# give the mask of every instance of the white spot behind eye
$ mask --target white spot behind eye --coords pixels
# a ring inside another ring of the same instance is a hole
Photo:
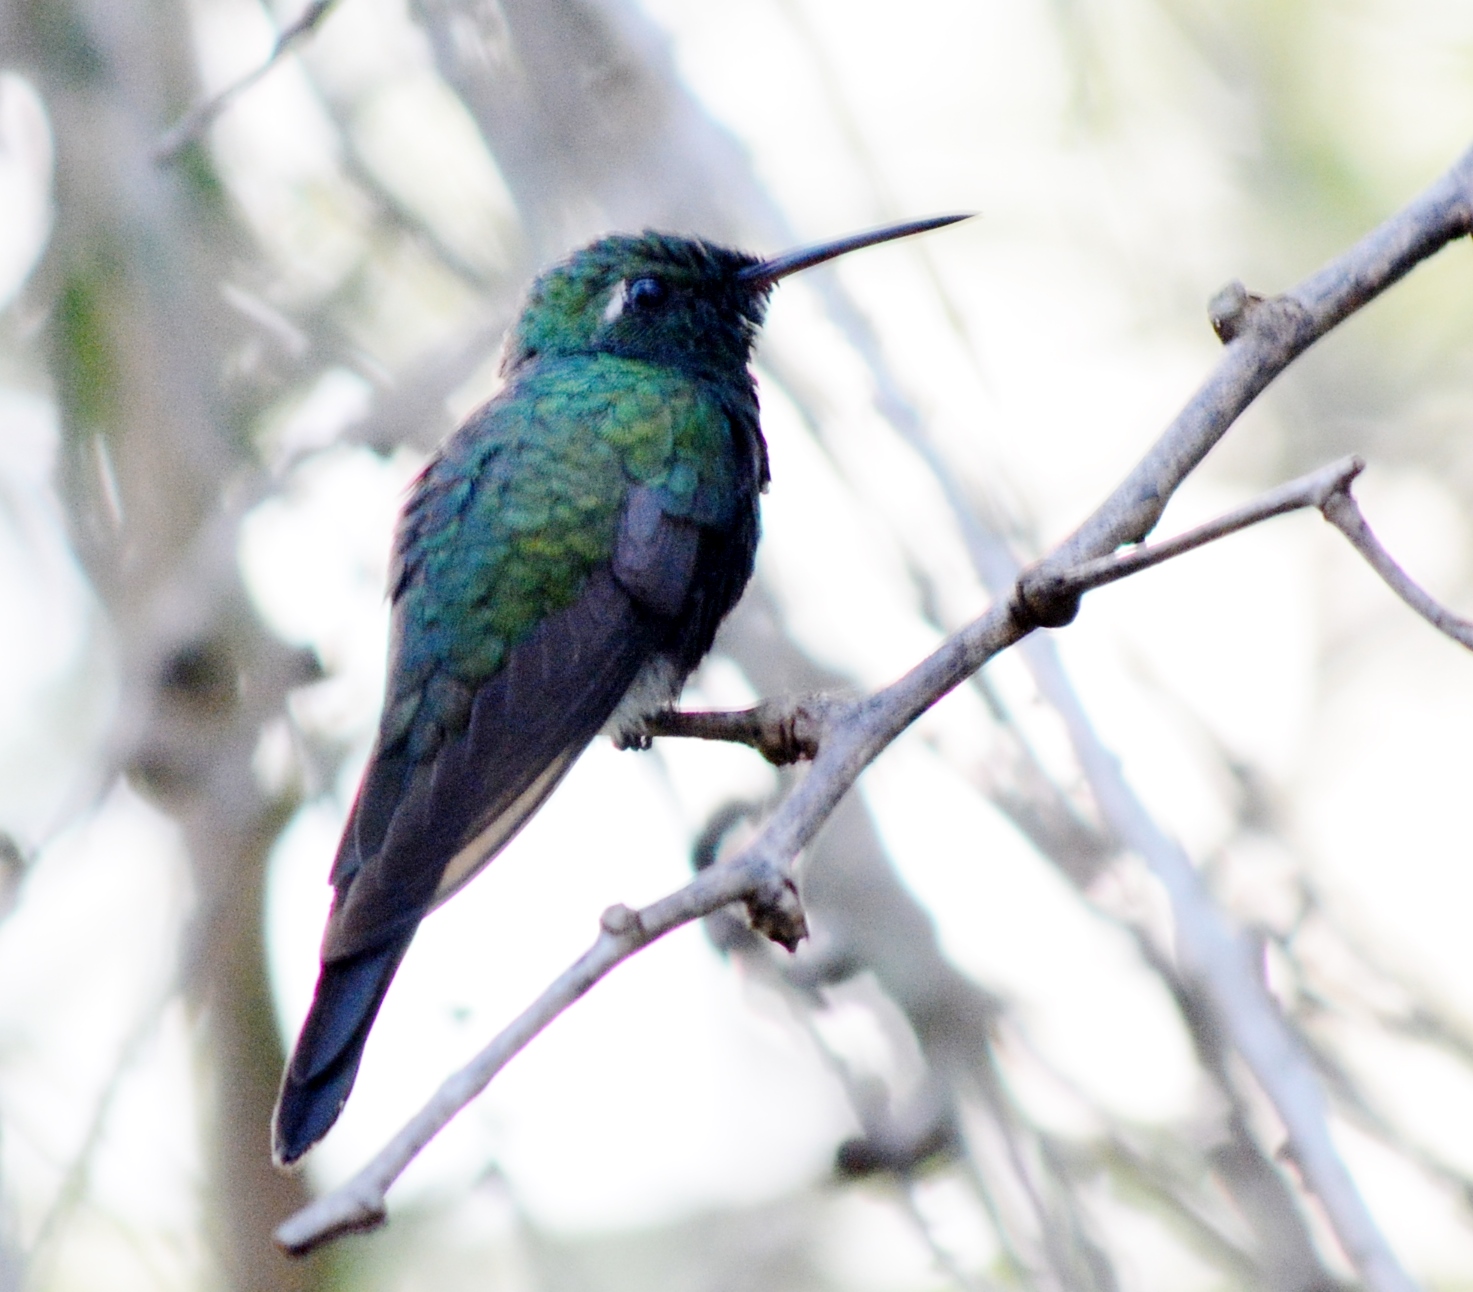
[[[603,312],[602,316],[605,323],[613,324],[621,315],[625,306],[627,286],[627,281],[621,278],[614,285],[611,296]]]

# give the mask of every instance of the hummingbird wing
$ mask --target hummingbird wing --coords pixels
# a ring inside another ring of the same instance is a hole
[[[351,1088],[371,1026],[397,967],[424,915],[490,859],[542,803],[607,718],[649,655],[650,620],[606,569],[593,574],[583,597],[550,619],[513,651],[504,668],[475,693],[468,726],[426,762],[407,770],[392,753],[374,757],[365,775],[345,839],[346,856],[323,944],[322,967],[311,1008],[284,1077],[275,1124],[276,1153],[281,1162],[293,1162],[335,1122]]]
[[[724,531],[676,513],[658,471],[649,485],[630,482],[627,455],[587,452],[574,435],[561,445],[542,428],[538,402],[495,404],[453,439],[425,472],[406,507],[398,538],[389,691],[381,727],[334,864],[335,899],[322,946],[322,970],[311,1007],[283,1079],[273,1134],[278,1161],[293,1162],[333,1125],[351,1089],[373,1019],[421,918],[489,861],[540,805],[622,700],[644,666],[671,644],[704,564],[728,564]],[[544,611],[518,639],[501,629],[518,594]],[[553,610],[563,586],[576,579],[576,592]],[[669,446],[674,438],[655,421],[652,434]],[[662,408],[679,414],[681,401],[672,397]]]

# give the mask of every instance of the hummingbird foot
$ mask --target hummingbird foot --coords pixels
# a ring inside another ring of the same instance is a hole
[[[642,727],[633,729],[626,728],[612,734],[612,740],[617,750],[622,751],[649,751],[653,745],[653,735]]]
[[[667,656],[656,656],[644,666],[603,727],[617,749],[646,751],[651,748],[654,732],[649,729],[650,716],[669,711],[679,693],[685,678],[676,662]]]

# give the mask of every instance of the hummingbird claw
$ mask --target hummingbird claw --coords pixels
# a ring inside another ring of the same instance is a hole
[[[651,749],[653,744],[653,737],[650,732],[642,727],[629,727],[621,730],[613,736],[613,743],[618,751],[647,751]]]

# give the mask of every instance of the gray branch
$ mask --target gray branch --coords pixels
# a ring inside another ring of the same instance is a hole
[[[928,708],[1000,652],[1038,628],[1071,621],[1083,591],[1295,506],[1319,505],[1334,524],[1359,463],[1341,462],[1283,488],[1218,522],[1156,547],[1154,557],[1111,556],[1124,543],[1139,543],[1154,526],[1171,495],[1257,394],[1304,349],[1448,242],[1473,230],[1473,157],[1472,150],[1425,193],[1338,259],[1284,296],[1266,301],[1232,289],[1214,301],[1214,325],[1229,344],[1216,370],[1129,476],[1068,540],[1017,579],[1014,590],[889,687],[865,699],[828,702],[803,742],[814,745],[813,766],[745,851],[700,873],[686,887],[640,911],[611,907],[595,945],[468,1065],[445,1082],[432,1100],[355,1178],[292,1217],[276,1234],[282,1248],[303,1254],[338,1234],[382,1223],[387,1189],[425,1144],[551,1021],[624,960],[672,929],[742,900],[759,930],[790,946],[805,929],[789,868],[866,766]],[[1029,655],[1048,697],[1062,713],[1103,812],[1123,840],[1144,857],[1170,892],[1184,967],[1202,982],[1213,1007],[1288,1130],[1288,1147],[1309,1189],[1318,1197],[1347,1255],[1372,1292],[1406,1292],[1414,1286],[1393,1255],[1330,1140],[1325,1099],[1309,1058],[1267,992],[1247,945],[1217,908],[1183,849],[1153,822],[1090,727],[1046,641]],[[1408,590],[1430,602],[1375,544],[1373,564],[1415,606]],[[745,733],[758,747],[775,714],[770,709],[759,719],[745,715]]]
[[[646,747],[654,737],[682,737],[741,744],[753,748],[776,767],[815,757],[827,722],[844,702],[832,696],[815,695],[789,699],[764,701],[748,709],[733,711],[668,710],[645,718],[637,731],[622,741],[621,748]]]
[[[1139,572],[1271,518],[1310,506],[1323,510],[1334,497],[1347,496],[1350,483],[1364,470],[1364,460],[1352,455],[1278,487],[1232,511],[1169,540],[1086,561],[1074,568],[1056,573],[1047,572],[1035,577],[1032,586],[1050,599],[1075,596]],[[1028,581],[1032,572],[1025,572],[1021,580]]]
[[[234,100],[261,80],[293,46],[315,30],[338,0],[312,0],[302,14],[280,32],[269,55],[264,62],[214,95],[196,102],[178,121],[160,136],[153,148],[153,160],[161,165],[173,162],[189,145],[195,141]]]
[[[374,1228],[385,1220],[385,1192],[430,1140],[551,1022],[626,959],[666,933],[741,900],[756,908],[753,922],[785,923],[794,944],[804,930],[793,883],[759,843],[734,860],[709,867],[679,891],[637,911],[621,905],[608,908],[600,919],[600,934],[590,949],[467,1065],[446,1080],[428,1103],[365,1168],[344,1185],[295,1214],[276,1231],[277,1242],[285,1251],[298,1256],[340,1234]]]
[[[1473,622],[1454,614],[1441,605],[1405,573],[1372,532],[1349,488],[1331,492],[1320,508],[1326,519],[1341,531],[1381,578],[1404,602],[1436,628],[1468,649],[1473,650]]]
[[[1213,324],[1228,344],[1216,368],[1151,449],[1106,500],[1066,541],[1024,576],[1022,596],[1044,626],[1061,626],[1071,620],[1078,600],[1049,601],[1045,590],[1051,575],[1146,538],[1172,495],[1258,394],[1299,354],[1446,244],[1473,231],[1473,152],[1471,148],[1455,165],[1412,202],[1332,262],[1280,297],[1263,300],[1234,283],[1213,299]]]

